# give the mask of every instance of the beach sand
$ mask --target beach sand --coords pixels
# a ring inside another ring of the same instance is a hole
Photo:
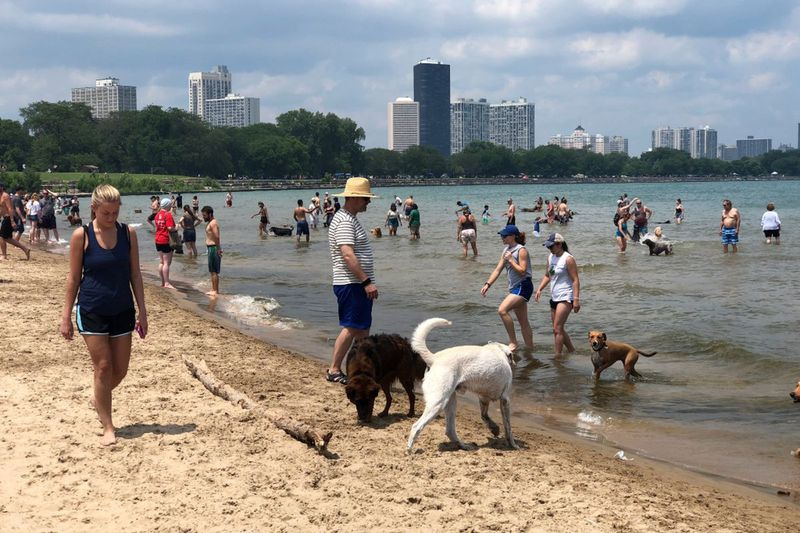
[[[613,458],[615,449],[588,444],[538,428],[514,427],[521,451],[510,451],[501,443],[492,443],[475,410],[461,407],[457,424],[462,438],[481,447],[473,452],[454,451],[446,443],[442,418],[427,426],[416,445],[422,452],[407,456],[404,449],[411,422],[401,414],[408,408],[404,393],[396,394],[391,416],[370,427],[355,424],[355,408],[348,403],[341,385],[326,383],[322,363],[259,341],[182,308],[166,290],[146,287],[151,332],[145,341],[135,338],[129,374],[114,394],[118,444],[108,448],[99,447],[100,425],[87,403],[91,393],[91,365],[83,340],[65,341],[57,334],[67,267],[66,257],[34,251],[32,262],[23,262],[11,251],[13,260],[0,265],[0,295],[4,318],[0,336],[3,354],[0,358],[0,529],[7,531],[78,531],[119,529],[125,531],[289,531],[443,530],[452,531],[795,531],[800,512],[791,500],[637,459],[628,463]],[[205,360],[216,376],[270,408],[278,409],[335,435],[329,447],[335,458],[325,458],[260,418],[211,394],[188,373],[180,357],[183,352]]]

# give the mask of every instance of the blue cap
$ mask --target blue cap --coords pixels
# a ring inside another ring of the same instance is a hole
[[[507,226],[500,230],[498,233],[501,237],[505,237],[511,235],[519,235],[520,233],[516,225],[507,225]]]

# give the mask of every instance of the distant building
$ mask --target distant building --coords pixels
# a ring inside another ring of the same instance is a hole
[[[621,136],[607,136],[600,134],[591,135],[586,133],[585,129],[582,126],[578,125],[571,135],[564,136],[558,134],[550,138],[547,144],[559,146],[566,149],[583,149],[603,155],[611,153],[628,153],[628,139]]]
[[[401,97],[388,104],[388,146],[389,150],[403,152],[411,146],[420,145],[420,104],[407,97]]]
[[[209,99],[205,100],[204,120],[213,126],[222,127],[246,127],[260,122],[260,98],[246,97],[235,94],[229,94],[223,98]]]
[[[715,158],[717,155],[717,134],[716,130],[707,126],[702,128],[686,127],[682,127],[675,129],[668,126],[654,129],[651,135],[651,148],[654,150],[658,148],[670,148],[683,151],[689,154],[693,158]]]
[[[223,99],[228,95],[232,93],[232,76],[228,69],[225,65],[217,65],[215,69],[209,72],[193,72],[189,74],[188,80],[189,112],[205,119],[205,105],[207,100],[216,99]]]
[[[414,65],[413,71],[414,83],[414,101],[419,102],[420,145],[434,148],[444,155],[450,155],[450,66],[428,58]]]
[[[489,105],[486,99],[482,98],[478,100],[460,98],[452,102],[450,108],[451,154],[459,153],[472,142],[490,140],[489,129]]]
[[[500,104],[491,104],[489,108],[489,137],[491,142],[508,148],[513,151],[520,149],[530,150],[535,147],[535,105],[522,98],[516,100],[508,101],[503,100]]]
[[[799,149],[800,149],[800,123],[798,123],[798,130],[797,143],[796,148]]]
[[[92,109],[92,116],[97,119],[104,119],[109,117],[112,112],[137,111],[136,86],[120,86],[118,78],[97,79],[95,87],[73,88],[71,92],[71,99],[73,103],[85,103]]]
[[[736,141],[737,150],[739,158],[748,157],[755,157],[769,152],[772,148],[772,139],[756,139],[752,136],[747,136],[747,139],[740,139]]]
[[[718,158],[724,161],[734,161],[739,159],[738,150],[736,146],[730,146],[723,144],[719,145],[718,144],[717,155]]]

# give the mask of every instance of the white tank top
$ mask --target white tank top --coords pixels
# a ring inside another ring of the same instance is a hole
[[[571,278],[566,265],[566,259],[573,256],[567,252],[565,252],[559,257],[551,253],[548,258],[548,271],[550,278],[551,299],[556,302],[565,301],[573,301],[573,287]]]

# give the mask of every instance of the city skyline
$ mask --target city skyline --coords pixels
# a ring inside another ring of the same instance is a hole
[[[236,93],[260,98],[260,119],[272,123],[278,114],[299,107],[352,118],[366,130],[365,147],[387,147],[386,104],[413,89],[412,65],[429,56],[451,66],[451,98],[485,98],[492,103],[524,96],[536,106],[537,144],[581,124],[592,131],[613,131],[629,139],[631,156],[649,149],[652,129],[668,123],[697,127],[708,123],[719,132],[718,144],[730,145],[750,135],[796,146],[800,113],[796,101],[800,55],[800,39],[794,30],[800,22],[800,5],[789,0],[690,3],[686,0],[579,0],[569,10],[555,0],[499,0],[429,3],[389,0],[314,1],[289,6],[240,1],[236,10],[204,0],[166,4],[149,1],[116,0],[100,5],[81,0],[67,4],[41,0],[30,2],[4,2],[0,7],[4,46],[13,51],[0,68],[0,117],[19,121],[19,109],[35,101],[70,101],[70,89],[112,75],[137,88],[138,109],[151,104],[186,109],[186,73],[224,63],[237,76]]]

